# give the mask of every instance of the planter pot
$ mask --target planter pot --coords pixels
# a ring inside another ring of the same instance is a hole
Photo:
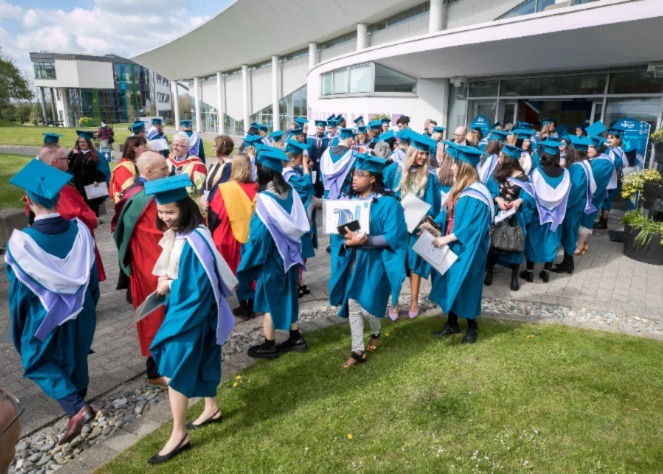
[[[656,142],[658,143],[654,143],[654,150],[655,154],[654,158],[655,162],[659,163],[663,163],[663,142]]]
[[[655,233],[651,234],[651,239],[648,245],[644,248],[637,248],[635,245],[635,237],[638,235],[639,231],[626,224],[624,231],[624,255],[632,259],[637,261],[654,265],[663,265],[663,247],[660,243],[661,237],[661,233]]]
[[[663,183],[655,183],[649,182],[644,184],[642,195],[641,195],[643,207],[648,210],[654,205],[657,199],[663,200]]]

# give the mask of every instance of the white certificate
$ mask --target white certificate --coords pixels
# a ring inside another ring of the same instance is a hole
[[[104,182],[99,182],[101,183],[96,183],[85,186],[84,189],[88,200],[109,196],[108,185]]]
[[[408,193],[401,201],[401,205],[404,210],[406,224],[408,232],[411,233],[415,230],[421,221],[427,214],[431,207],[431,205],[417,197],[412,193]]]
[[[148,142],[150,151],[154,151],[157,152],[165,150],[169,149],[168,148],[168,143],[166,139],[162,138],[163,139],[159,139],[151,140]]]
[[[435,269],[440,275],[444,275],[451,266],[458,258],[456,254],[449,249],[446,245],[440,248],[433,247],[433,242],[435,238],[432,234],[427,231],[423,231],[420,237],[414,244],[412,249]]]
[[[370,216],[370,212],[371,200],[329,200],[325,199],[323,202],[323,233],[339,235],[337,227],[356,220],[360,225],[360,231],[369,234]]]
[[[494,224],[497,224],[509,218],[515,214],[516,214],[517,210],[515,208],[511,208],[511,209],[504,211],[500,211],[496,216],[494,220]]]

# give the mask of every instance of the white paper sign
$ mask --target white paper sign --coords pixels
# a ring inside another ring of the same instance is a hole
[[[500,211],[496,216],[494,220],[494,224],[497,224],[509,218],[515,214],[516,214],[517,210],[514,208],[504,211]]]
[[[371,200],[329,200],[325,199],[323,202],[323,233],[338,235],[338,226],[357,220],[360,225],[360,230],[369,235],[370,215],[370,210]]]
[[[91,184],[84,187],[85,192],[88,200],[109,196],[108,186],[104,181],[99,183]]]
[[[148,142],[150,151],[154,151],[157,152],[169,149],[167,140],[164,138],[160,139],[151,140]]]
[[[433,246],[434,236],[425,230],[414,244],[412,249],[434,268],[440,275],[444,275],[451,266],[458,258],[456,254],[450,250],[448,246],[437,248]]]
[[[421,221],[427,214],[431,207],[431,205],[420,199],[412,193],[408,193],[401,201],[401,204],[404,210],[406,224],[408,232],[411,233],[415,230]]]

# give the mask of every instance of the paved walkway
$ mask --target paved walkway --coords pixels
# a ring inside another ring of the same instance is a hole
[[[496,301],[541,303],[553,306],[560,305],[579,310],[595,310],[612,314],[639,317],[659,323],[663,322],[663,268],[640,263],[626,258],[622,253],[623,244],[610,242],[606,232],[602,231],[591,237],[589,253],[576,259],[576,272],[572,275],[552,274],[550,283],[523,283],[520,292],[509,291],[509,272],[503,269],[496,272],[493,286],[484,288],[484,296],[492,303]],[[98,243],[109,279],[101,284],[101,297],[98,308],[97,330],[92,348],[95,352],[90,358],[90,398],[94,398],[144,374],[144,360],[140,355],[135,329],[125,329],[131,315],[131,306],[125,302],[123,293],[115,290],[118,271],[115,248],[108,229],[110,216],[106,215],[102,226],[97,232]],[[20,358],[10,343],[0,343],[0,384],[17,395],[26,407],[22,420],[24,424],[24,436],[54,422],[62,415],[57,404],[43,395],[36,385],[22,377]],[[324,250],[327,241],[323,236],[319,255],[309,261],[305,280],[313,292],[302,299],[302,310],[324,303],[328,297],[327,285],[329,266],[329,256]],[[8,324],[8,308],[6,304],[0,307],[0,340],[4,340]],[[0,300],[6,301],[8,290],[7,278],[0,278]],[[236,331],[241,332],[254,321],[238,323]],[[409,302],[409,286],[406,282],[403,290],[404,300]],[[421,296],[426,296],[430,287],[424,280]],[[619,222],[611,220],[611,227],[616,228]],[[625,326],[624,331],[638,333]]]

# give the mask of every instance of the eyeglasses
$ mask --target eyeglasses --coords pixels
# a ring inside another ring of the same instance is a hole
[[[182,147],[186,147],[186,145],[177,143],[173,143],[173,145],[171,146],[180,148]]]
[[[4,435],[19,418],[24,411],[25,411],[25,407],[23,407],[19,399],[13,395],[7,392],[0,388],[0,398],[4,398],[8,400],[12,403],[16,409],[16,415],[12,418],[4,429],[0,433],[0,438]]]

